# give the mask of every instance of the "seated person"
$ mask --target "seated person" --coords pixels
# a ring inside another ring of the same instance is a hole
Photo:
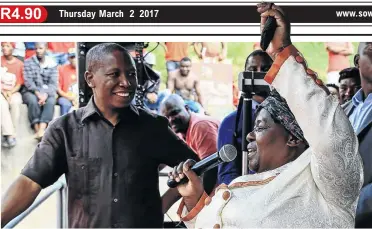
[[[179,182],[182,177],[187,176],[189,181],[176,187],[183,198],[178,213],[189,228],[227,228],[268,227],[272,228],[283,227],[353,227],[355,219],[355,208],[363,181],[362,163],[358,151],[358,140],[348,119],[336,98],[332,96],[313,71],[307,68],[305,60],[290,41],[290,25],[279,7],[273,4],[270,10],[267,3],[262,3],[257,6],[261,16],[262,28],[268,16],[275,17],[278,26],[267,52],[275,62],[265,78],[280,94],[274,92],[258,107],[254,129],[248,136],[249,167],[258,173],[241,176],[232,181],[230,185],[220,185],[212,199],[204,192],[201,181],[190,168],[195,162],[191,160],[179,164],[169,176]]]
[[[204,113],[203,103],[203,99],[200,86],[200,81],[198,76],[194,74],[191,70],[192,63],[190,58],[186,57],[180,61],[180,69],[174,71],[169,73],[169,76],[167,84],[169,92],[174,93],[180,95],[188,106],[191,111],[195,113]]]
[[[1,42],[1,48],[3,55],[1,58],[1,91],[2,95],[0,95],[1,101],[1,120],[2,142],[2,146],[8,148],[14,147],[16,144],[16,127],[19,121],[20,111],[20,104],[22,104],[22,97],[19,91],[24,83],[23,72],[24,66],[23,62],[18,59],[13,55],[13,51],[16,46],[16,42]]]
[[[175,133],[186,142],[186,143],[198,156],[201,160],[217,152],[217,139],[218,129],[220,122],[212,117],[195,114],[191,112],[183,100],[179,95],[173,94],[166,98],[160,105],[160,114],[168,118],[170,126]],[[217,168],[214,168],[203,174],[203,183],[206,191],[209,195],[216,186],[217,176]]]
[[[57,65],[52,58],[46,55],[47,49],[47,42],[38,42],[35,44],[36,50],[36,55],[33,56],[25,61],[24,65],[25,91],[23,94],[23,101],[28,105],[28,116],[30,123],[35,132],[35,139],[41,140],[42,137],[49,122],[53,119],[54,111],[54,107],[56,103],[56,99],[58,83],[58,74]]]
[[[225,144],[230,144],[234,145],[238,152],[237,157],[232,162],[223,163],[218,166],[218,185],[223,183],[228,184],[233,180],[238,177],[242,175],[242,126],[243,121],[242,110],[242,98],[240,98],[238,109],[234,111],[224,118],[220,125],[217,142],[218,146],[218,150],[222,148]],[[244,70],[246,71],[261,72],[267,72],[270,68],[272,64],[272,60],[269,55],[265,52],[261,50],[254,51],[247,57]],[[254,95],[252,103],[252,114],[254,114],[256,107],[268,96],[264,94]],[[235,121],[238,119],[238,122]]]
[[[76,60],[76,50],[72,48],[68,53],[68,59],[69,63],[59,67],[59,78],[58,93],[59,97],[57,102],[61,109],[61,115],[67,114],[73,106],[77,109],[78,101],[78,89],[77,81]]]

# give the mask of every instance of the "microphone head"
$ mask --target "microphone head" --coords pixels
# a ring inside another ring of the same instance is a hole
[[[225,162],[229,162],[233,161],[236,157],[237,156],[237,152],[236,148],[233,145],[227,144],[223,146],[222,147],[219,152],[219,156],[222,161]]]

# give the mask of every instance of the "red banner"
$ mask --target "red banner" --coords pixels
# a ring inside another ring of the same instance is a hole
[[[42,6],[0,6],[0,23],[40,23],[44,22],[47,18],[48,14],[46,9]]]

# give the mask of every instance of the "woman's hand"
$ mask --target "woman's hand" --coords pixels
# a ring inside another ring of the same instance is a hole
[[[202,195],[204,191],[204,190],[201,178],[198,177],[195,172],[191,170],[191,168],[196,162],[190,159],[185,162],[181,162],[178,166],[174,167],[173,171],[168,174],[169,178],[174,180],[178,182],[183,178],[186,176],[188,178],[188,182],[181,184],[177,185],[177,189],[180,194],[184,199],[186,207],[190,210],[194,207],[195,207],[198,201]]]
[[[283,12],[281,8],[272,3],[261,3],[257,5],[257,10],[261,15],[261,33],[269,16],[274,17],[277,23],[277,27],[275,31],[274,36],[269,46],[266,51],[274,61],[277,54],[284,48],[291,45],[290,32],[290,24],[286,17],[285,17]],[[271,9],[270,7],[271,4]]]

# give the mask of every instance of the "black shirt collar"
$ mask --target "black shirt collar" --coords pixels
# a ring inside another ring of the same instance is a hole
[[[99,115],[99,116],[103,117],[102,113],[101,112],[96,105],[94,101],[94,97],[92,96],[88,103],[84,108],[84,110],[82,118],[82,122],[83,122],[88,118],[95,114]],[[129,109],[130,107],[130,111],[131,111],[138,116],[139,116],[139,112],[135,105],[131,104],[130,103]],[[126,109],[125,107],[123,110],[123,112],[125,108]]]

